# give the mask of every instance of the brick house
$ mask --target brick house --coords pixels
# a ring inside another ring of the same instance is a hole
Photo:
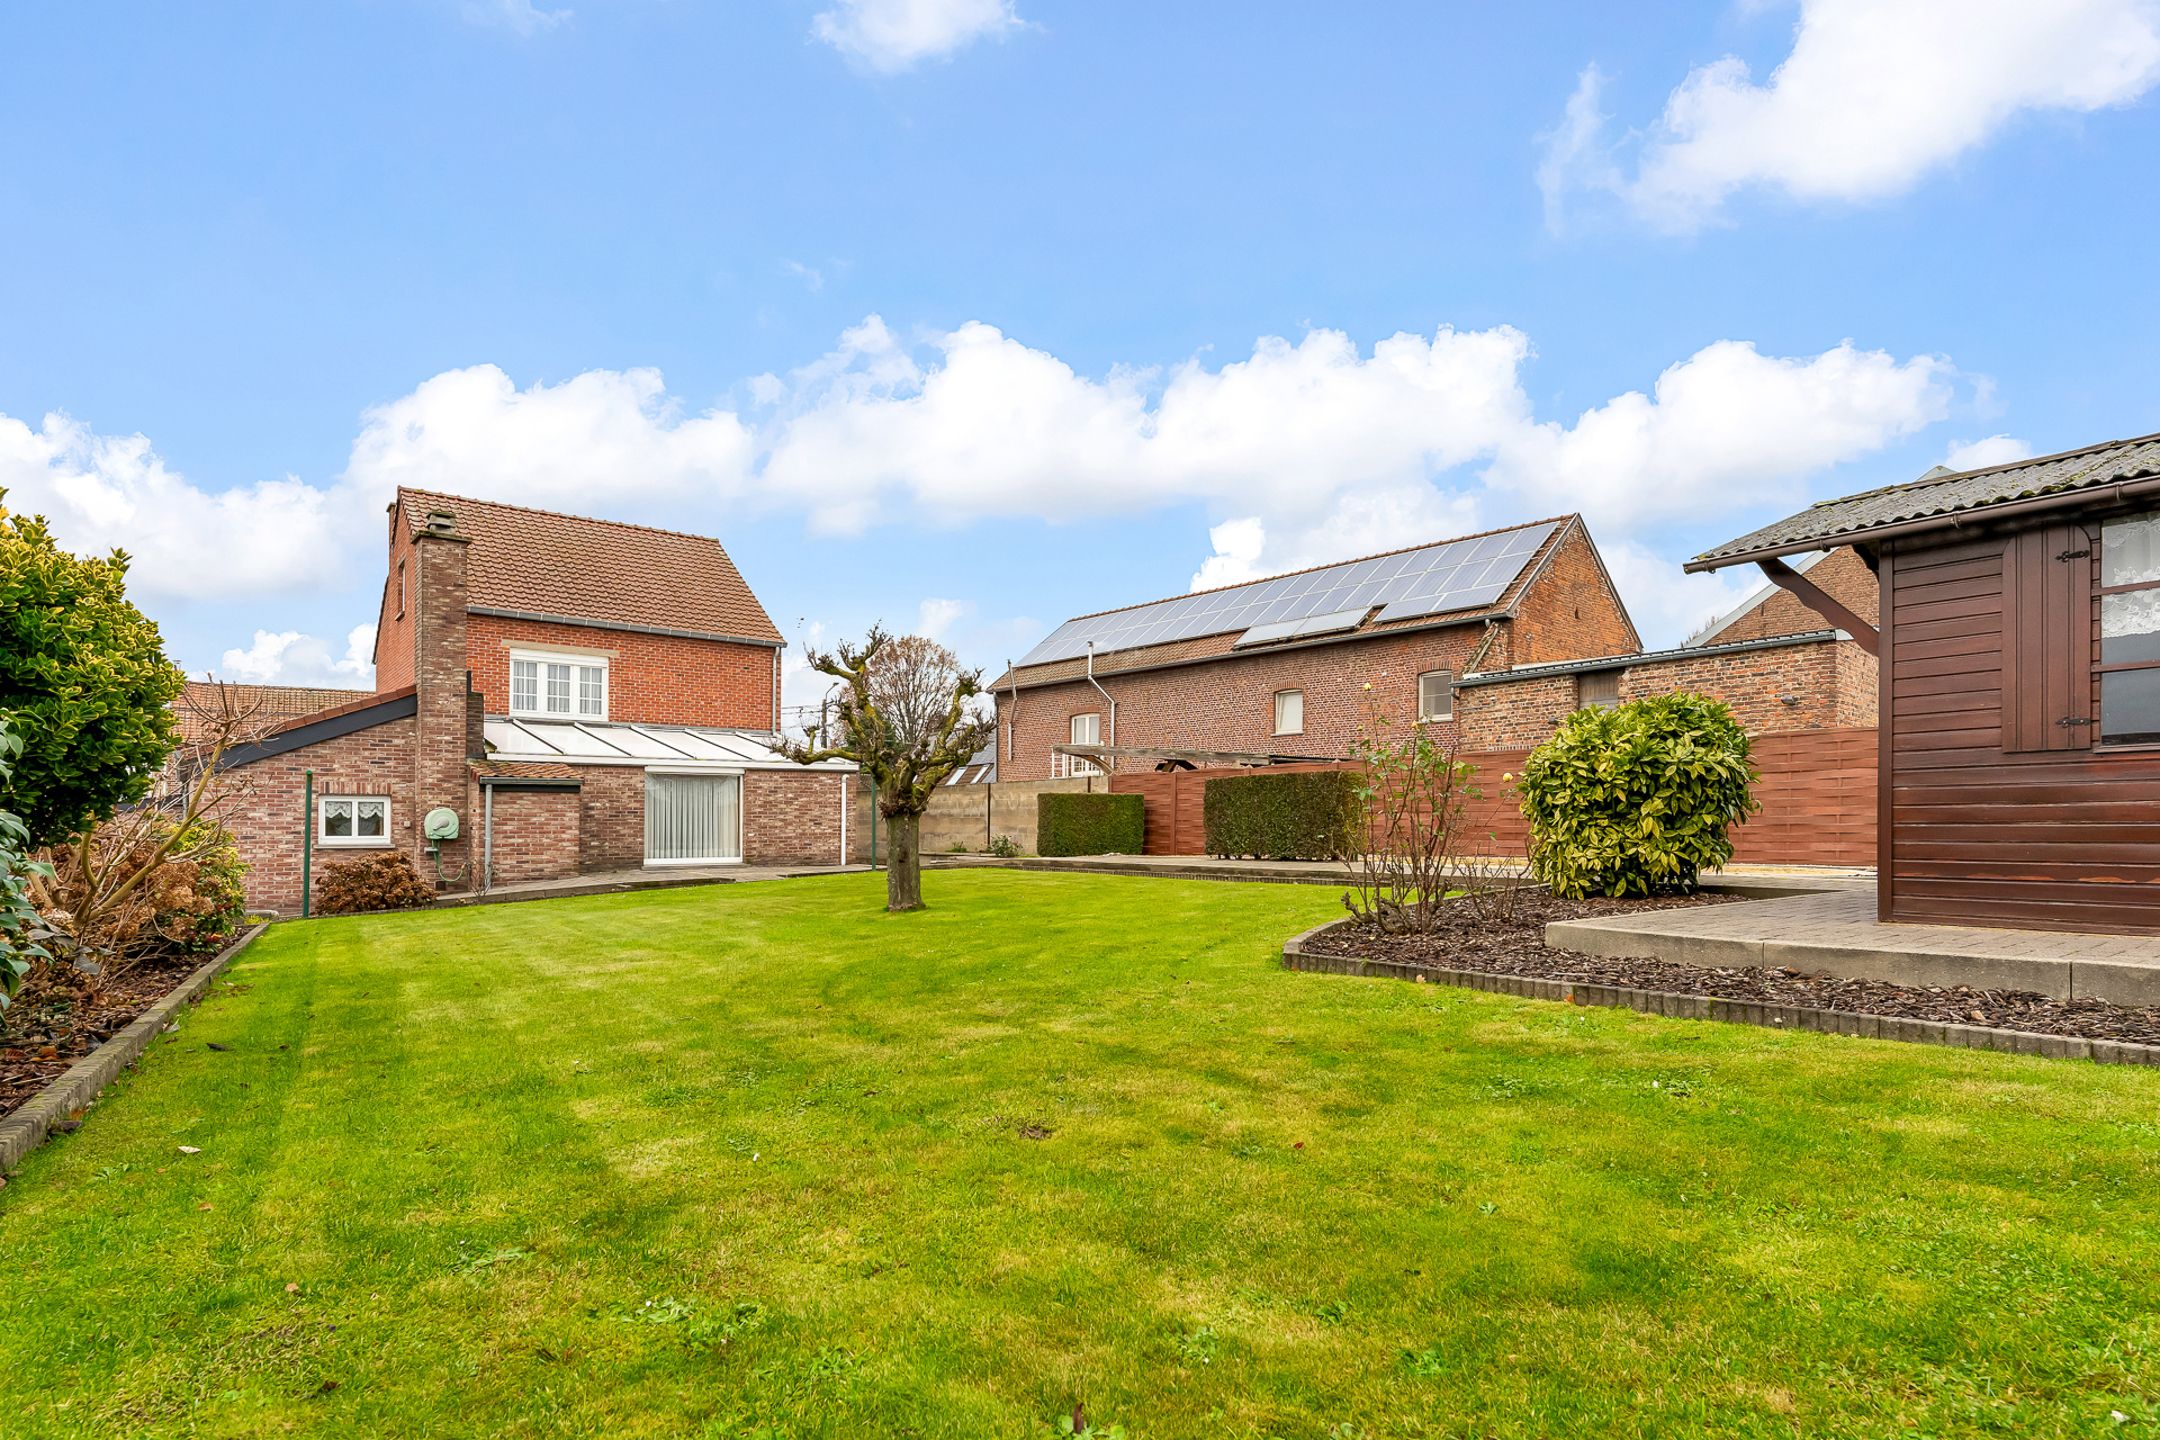
[[[1343,758],[1370,713],[1401,726],[1418,719],[1452,730],[1456,682],[1473,672],[1640,651],[1640,639],[1580,516],[1570,515],[1076,618],[1062,625],[996,681],[1000,780],[1035,780],[1089,772],[1090,763],[1054,747],[1085,743],[1136,754],[1117,757],[1115,768],[1153,769],[1152,751],[1184,751],[1290,760]]]
[[[720,544],[711,538],[401,488],[388,512],[387,563],[376,642],[376,691],[284,720],[226,756],[230,824],[250,865],[249,904],[289,912],[303,903],[302,854],[321,866],[357,854],[403,848],[447,891],[657,865],[840,863],[853,767],[838,762],[805,769],[776,755],[782,638]],[[442,810],[455,818],[455,836],[427,836],[425,818]]]

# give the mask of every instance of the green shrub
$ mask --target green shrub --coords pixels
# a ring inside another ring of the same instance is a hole
[[[990,842],[985,853],[998,858],[1017,858],[1022,852],[1016,840],[1011,835],[999,834]]]
[[[1145,823],[1143,798],[1136,794],[1046,792],[1038,796],[1038,855],[1059,856],[1143,853]]]
[[[183,675],[164,655],[159,631],[125,595],[126,556],[80,557],[58,545],[40,518],[11,514],[0,504],[0,710],[10,713],[15,735],[25,743],[0,785],[0,807],[17,815],[35,847],[58,843],[146,794],[178,740],[172,705],[183,690]]]
[[[1561,897],[1645,895],[1694,889],[1702,870],[1723,865],[1733,854],[1728,829],[1759,808],[1750,791],[1756,776],[1747,735],[1724,704],[1693,693],[1639,699],[1617,707],[1578,709],[1529,758],[1518,790],[1531,833],[1533,874]]]
[[[1206,847],[1210,855],[1270,859],[1338,859],[1356,850],[1356,833],[1364,811],[1359,776],[1350,770],[1278,773],[1264,773],[1210,780],[1205,785],[1203,806]]]
[[[313,907],[316,913],[330,915],[413,908],[429,905],[435,898],[434,888],[422,877],[409,854],[402,851],[388,851],[327,864],[315,885]]]

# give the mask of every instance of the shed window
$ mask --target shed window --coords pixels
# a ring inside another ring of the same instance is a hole
[[[1582,672],[1577,678],[1577,701],[1579,707],[1609,708],[1618,704],[1621,672],[1617,670]]]
[[[1276,691],[1273,698],[1273,733],[1277,735],[1295,735],[1303,733],[1303,692],[1299,690]]]
[[[1453,675],[1449,670],[1436,670],[1421,674],[1418,678],[1418,718],[1421,723],[1452,718]]]
[[[2160,516],[2149,515],[2108,521],[2102,524],[2099,567],[2100,639],[2098,662],[2100,739],[2110,743],[2160,743]]]
[[[390,800],[386,797],[339,796],[325,795],[317,798],[317,840],[323,846],[346,847],[386,847],[391,843],[388,831]]]

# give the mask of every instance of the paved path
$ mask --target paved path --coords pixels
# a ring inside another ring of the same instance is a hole
[[[869,865],[836,866],[761,867],[736,864],[732,865],[654,868],[595,873],[556,879],[499,884],[487,892],[445,895],[436,902],[438,909],[484,904],[723,883],[740,883],[869,871]]]
[[[1872,884],[1828,892],[1587,920],[1555,922],[1547,927],[1546,942],[1554,947],[1601,955],[1659,959],[1712,967],[1750,966],[1787,967],[1808,973],[1883,979],[1908,984],[2026,990],[2061,998],[2092,997],[2127,1004],[2160,1004],[2160,937],[2069,933],[1881,923],[1875,919],[1876,896]]]

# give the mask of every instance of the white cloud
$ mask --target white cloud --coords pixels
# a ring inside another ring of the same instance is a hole
[[[250,648],[224,650],[220,666],[209,677],[230,682],[371,689],[375,672],[371,657],[376,628],[372,623],[354,627],[347,635],[344,655],[335,656],[328,641],[298,632],[255,631]]]
[[[919,604],[915,633],[936,641],[948,642],[956,624],[972,614],[975,606],[969,601],[944,598],[925,598]]]
[[[466,0],[464,11],[468,19],[477,24],[496,26],[522,36],[530,36],[554,29],[570,19],[573,13],[568,9],[543,9],[530,0]]]
[[[1637,540],[1599,540],[1599,551],[1647,648],[1677,645],[1716,616],[1732,608],[1758,588],[1761,580],[1750,572],[1723,571],[1710,574],[1687,575],[1677,561],[1660,556]]]
[[[1583,510],[1610,529],[1625,530],[1658,517],[1711,516],[1747,505],[1798,498],[1803,480],[1822,469],[1868,454],[1946,417],[1953,395],[1954,369],[1941,357],[1919,356],[1901,362],[1883,351],[1861,351],[1848,342],[1813,357],[1768,357],[1747,342],[1719,341],[1661,373],[1650,395],[1631,391],[1582,414],[1570,427],[1552,421],[1524,427],[1503,442],[1490,474],[1496,484],[1550,507]]]
[[[810,365],[751,381],[749,407],[697,406],[671,394],[656,370],[598,371],[522,389],[493,365],[445,372],[363,415],[345,472],[319,487],[286,478],[210,494],[166,468],[143,437],[103,437],[60,415],[37,430],[0,416],[0,476],[18,508],[42,509],[76,548],[129,547],[145,589],[193,596],[286,594],[354,580],[318,559],[350,548],[340,537],[375,534],[396,483],[618,516],[695,503],[801,511],[817,531],[853,532],[888,519],[949,526],[997,516],[1062,522],[1197,507],[1217,520],[1192,582],[1208,586],[1543,514],[1582,511],[1608,546],[1676,517],[1692,521],[1798,500],[1811,476],[1883,448],[1947,416],[1960,378],[1947,360],[1838,346],[1812,356],[1768,357],[1746,342],[1719,341],[1667,368],[1647,391],[1619,394],[1568,420],[1539,418],[1524,386],[1532,345],[1513,328],[1392,335],[1367,349],[1336,330],[1257,340],[1248,355],[1211,368],[1196,358],[1166,370],[1116,369],[1094,378],[981,322],[907,342],[872,315]],[[992,624],[928,607],[915,618],[989,646]]]
[[[154,594],[217,597],[299,588],[325,580],[321,559],[346,517],[335,496],[291,478],[245,484],[211,494],[168,468],[143,435],[103,436],[67,416],[54,413],[35,431],[22,421],[0,414],[0,487],[9,510],[46,515],[59,539],[81,553],[123,548],[131,554],[130,587]]]
[[[833,7],[813,17],[814,36],[878,72],[901,72],[927,59],[942,58],[979,39],[1003,37],[1022,26],[1010,0],[838,0]]]
[[[2034,453],[2032,446],[2024,440],[2005,434],[1997,434],[1973,441],[1952,443],[1941,464],[1952,470],[1959,471],[1987,468],[2029,458]]]
[[[750,432],[734,412],[716,409],[688,415],[655,369],[593,370],[553,385],[536,383],[521,391],[498,366],[482,365],[435,375],[406,396],[365,411],[342,482],[366,495],[378,513],[400,483],[486,498],[590,510],[598,491],[650,495],[731,495],[740,489],[748,475],[753,450]]]
[[[1764,83],[1755,82],[1746,63],[1732,55],[1693,70],[1670,95],[1661,116],[1647,132],[1608,141],[1599,110],[1604,78],[1595,65],[1585,69],[1561,124],[1546,136],[1539,177],[1552,221],[1569,191],[1608,191],[1653,225],[1683,233],[1717,220],[1731,195],[1759,187],[1802,201],[1863,202],[1900,194],[1926,175],[1993,138],[2021,115],[2036,112],[2082,113],[2131,102],[2160,82],[2160,3],[2143,0],[1802,0],[1791,52]],[[1634,174],[1625,174],[1624,153],[1631,153]]]
[[[784,273],[800,281],[810,293],[815,294],[821,291],[824,283],[824,275],[820,270],[793,259],[787,259],[782,261],[782,269]]]

